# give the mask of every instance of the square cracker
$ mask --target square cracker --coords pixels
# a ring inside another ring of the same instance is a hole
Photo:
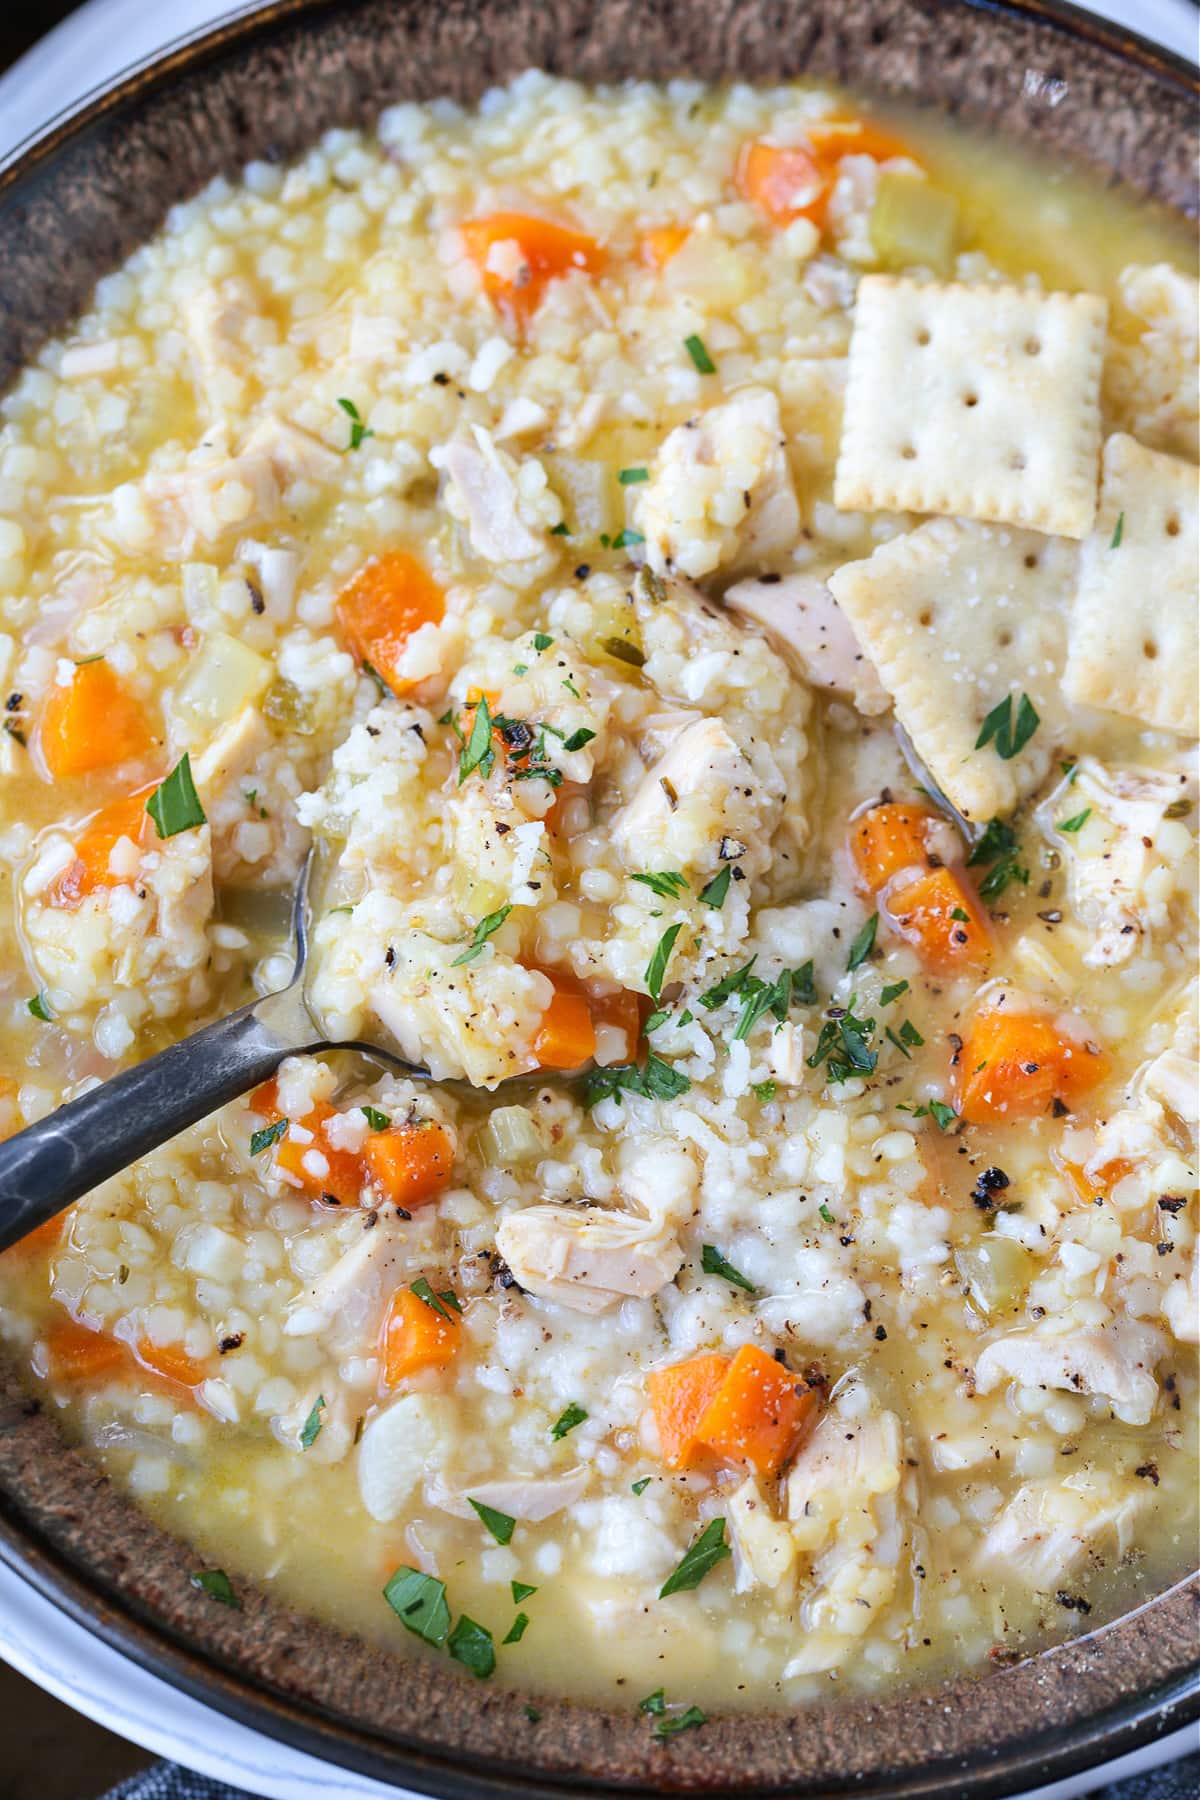
[[[978,823],[1008,811],[1046,778],[1056,744],[1067,734],[1067,709],[1060,690],[1068,614],[1077,579],[1078,549],[1062,540],[952,519],[935,519],[881,546],[868,560],[844,565],[826,580],[892,698],[897,718],[936,783],[964,816]],[[993,743],[974,748],[985,716],[1010,693],[1015,707],[1023,691],[1033,703],[1042,722],[1024,749],[1014,759],[1002,760]]]
[[[1064,688],[1070,699],[1136,718],[1146,724],[1194,736],[1200,732],[1200,636],[1197,569],[1200,558],[1198,471],[1193,464],[1147,449],[1127,434],[1114,434],[1105,442],[1100,503],[1096,526],[1081,548],[1079,588],[1070,622]]]
[[[874,274],[861,280],[857,293],[844,420],[834,497],[838,507],[942,514],[1011,524],[1076,538],[1085,536],[1094,521],[1100,436],[1099,395],[1108,303],[1096,296],[1037,293],[1012,287],[924,283]]]

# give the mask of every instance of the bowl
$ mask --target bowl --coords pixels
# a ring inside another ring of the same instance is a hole
[[[1092,169],[1154,202],[1194,215],[1195,72],[1167,52],[1049,0],[528,0],[280,0],[175,48],[88,101],[0,169],[0,388],[87,303],[95,281],[156,230],[170,205],[253,158],[290,159],[332,126],[363,125],[393,101],[449,95],[464,103],[531,64],[591,81],[629,77],[770,80],[807,74],[921,103]],[[447,1676],[444,1664],[400,1658],[250,1593],[240,1613],[215,1607],[188,1582],[194,1556],[145,1517],[67,1442],[0,1353],[0,1558],[110,1646],[218,1711],[303,1750],[377,1779],[466,1800],[624,1790],[918,1796],[947,1791],[976,1800],[1059,1779],[1142,1746],[1200,1716],[1200,1578],[1190,1578],[1114,1624],[1019,1664],[929,1687],[769,1714],[729,1713],[668,1742],[651,1739],[640,1716],[540,1699],[533,1719],[520,1693]]]

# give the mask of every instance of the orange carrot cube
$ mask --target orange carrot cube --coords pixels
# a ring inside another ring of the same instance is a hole
[[[51,1378],[58,1381],[80,1383],[102,1381],[128,1367],[129,1356],[125,1345],[115,1338],[89,1329],[72,1319],[66,1319],[52,1329],[48,1337],[48,1371]]]
[[[945,973],[986,963],[993,950],[987,920],[966,880],[947,867],[938,867],[912,878],[902,873],[889,882],[881,896],[883,911],[897,934],[914,946],[928,969]]]
[[[380,1350],[382,1385],[389,1390],[410,1376],[427,1368],[447,1369],[457,1353],[461,1339],[461,1330],[453,1310],[445,1305],[446,1317],[408,1288],[400,1288],[394,1294],[384,1322]]]
[[[156,742],[142,711],[104,657],[77,667],[69,685],[51,688],[41,715],[38,742],[49,773],[56,778],[71,777],[124,763],[150,754]]]
[[[747,1463],[765,1477],[774,1476],[787,1460],[817,1403],[816,1390],[757,1346],[749,1343],[739,1349],[696,1426],[696,1444],[725,1461]]]
[[[362,566],[339,593],[335,608],[344,643],[360,663],[369,663],[396,692],[403,692],[415,685],[396,674],[397,663],[409,638],[425,623],[440,624],[445,612],[444,593],[418,559],[403,551],[391,551],[374,557]]]
[[[729,1359],[717,1353],[704,1353],[653,1372],[647,1377],[647,1390],[658,1433],[663,1459],[673,1469],[687,1468],[694,1462],[698,1446],[697,1429],[708,1405],[721,1386],[730,1365]]]
[[[585,994],[569,991],[556,980],[554,996],[541,1019],[534,1045],[534,1053],[540,1067],[565,1070],[577,1068],[592,1058],[596,1047],[595,1031],[589,1003]]]
[[[804,216],[819,226],[823,223],[829,188],[827,176],[808,149],[801,145],[776,146],[762,141],[754,141],[742,146],[735,172],[735,182],[743,197],[756,206],[777,226],[783,227]]]
[[[593,275],[604,269],[605,255],[601,246],[585,234],[540,217],[514,212],[501,212],[463,222],[461,232],[466,251],[478,269],[484,291],[500,311],[517,324],[526,322],[536,310],[550,282],[578,269]]]
[[[957,1110],[968,1122],[993,1124],[1032,1118],[1047,1112],[1056,1099],[1071,1107],[1108,1073],[1108,1058],[1100,1051],[1063,1034],[1050,1019],[1034,1013],[1011,1013],[995,1008],[976,1015],[956,1060]]]
[[[450,1183],[454,1159],[453,1146],[447,1131],[437,1121],[424,1121],[397,1126],[371,1134],[364,1143],[362,1155],[368,1178],[379,1186],[385,1198],[404,1211],[411,1211],[436,1199]]]
[[[871,807],[851,822],[850,847],[857,871],[866,890],[874,894],[902,870],[928,868],[928,858],[924,833],[931,820],[931,815],[915,807],[889,802]]]

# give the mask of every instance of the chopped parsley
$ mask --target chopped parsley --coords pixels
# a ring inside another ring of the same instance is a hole
[[[715,1518],[709,1522],[689,1547],[679,1564],[659,1590],[659,1597],[664,1598],[678,1592],[695,1589],[712,1569],[721,1561],[732,1556],[731,1548],[725,1541],[725,1518]]]
[[[564,740],[564,749],[568,752],[574,752],[580,750],[595,738],[596,732],[586,728],[579,728]]]
[[[386,697],[389,691],[387,684],[374,666],[368,661],[364,660],[361,666],[363,673],[375,682],[381,699]]]
[[[648,467],[643,466],[627,467],[619,471],[618,479],[620,484],[624,486],[638,484],[648,481],[649,477]]]
[[[550,528],[550,535],[566,536],[570,535],[568,526],[565,521],[560,521],[558,524]]]
[[[762,1017],[769,1011],[780,1024],[786,1021],[791,1003],[795,1000],[802,1004],[811,1004],[816,1000],[812,984],[812,961],[795,970],[784,969],[773,983],[766,983],[749,974],[741,986],[742,1007],[733,1035],[735,1042],[745,1040]]]
[[[831,1225],[835,1223],[834,1215],[826,1202],[822,1202],[818,1209],[820,1216],[825,1223]]]
[[[360,1109],[366,1119],[369,1126],[373,1132],[379,1132],[389,1129],[391,1122],[390,1115],[370,1105],[363,1105]]]
[[[656,1004],[660,1001],[662,986],[673,949],[682,927],[682,923],[676,923],[668,928],[661,937],[647,966],[644,976],[647,989]]]
[[[318,1396],[301,1430],[299,1440],[302,1450],[309,1450],[321,1432],[323,1421],[322,1415],[326,1405],[324,1394]]]
[[[678,1714],[664,1714],[654,1719],[652,1726],[652,1734],[657,1737],[666,1737],[686,1730],[700,1727],[707,1722],[707,1715],[694,1703]]]
[[[639,1702],[639,1710],[654,1716],[660,1716],[666,1712],[665,1690],[660,1688]]]
[[[502,1641],[504,1645],[515,1644],[521,1640],[530,1622],[528,1615],[522,1611],[517,1614],[511,1627]]]
[[[671,1016],[668,1010],[657,1009],[646,1018],[643,1028],[643,1034],[648,1035],[668,1020]]]
[[[506,904],[494,912],[486,916],[476,925],[471,942],[467,948],[452,960],[451,967],[455,967],[470,963],[480,954],[487,941],[503,924],[512,910],[512,904]]]
[[[653,1479],[650,1475],[636,1481],[631,1484],[631,1490],[636,1496],[640,1496],[650,1484]]]
[[[690,1090],[690,1078],[651,1051],[643,1068],[636,1064],[612,1065],[592,1070],[586,1077],[584,1091],[584,1107],[590,1108],[606,1097],[620,1100],[620,1093],[627,1092],[652,1099],[665,1100],[676,1098]]]
[[[880,1005],[885,1006],[891,1004],[909,990],[909,983],[903,979],[898,982],[885,986],[880,995]]]
[[[853,940],[849,952],[846,966],[847,972],[853,972],[870,956],[875,944],[879,918],[877,911],[864,924]]]
[[[705,1273],[717,1275],[732,1285],[752,1294],[757,1293],[757,1288],[723,1256],[716,1246],[706,1243],[702,1246],[701,1267]]]
[[[145,811],[153,819],[159,839],[164,840],[204,824],[207,819],[196,792],[192,775],[189,754],[185,752],[178,763],[147,801]]]
[[[534,635],[533,644],[536,651],[540,654],[552,646],[554,642],[554,637],[539,631]]]
[[[697,371],[703,375],[716,374],[716,367],[701,337],[696,334],[690,334],[683,342]]]
[[[950,1105],[941,1101],[933,1100],[928,1103],[909,1108],[905,1106],[899,1109],[911,1112],[913,1118],[932,1116],[940,1129],[947,1132],[959,1122],[959,1116]],[[980,1068],[987,1066],[981,1063]]]
[[[856,997],[852,997],[848,1008],[837,1007],[829,1009],[819,1035],[813,1054],[806,1059],[809,1067],[816,1069],[824,1064],[828,1083],[840,1083],[856,1075],[872,1073],[877,1065],[877,1053],[869,1047],[869,1040],[874,1028],[875,1019],[859,1019],[852,1012]]]
[[[621,549],[634,546],[645,542],[645,536],[632,528],[624,528],[611,539],[611,547],[615,549]]]
[[[461,1306],[452,1291],[434,1292],[427,1278],[421,1276],[410,1284],[410,1291],[448,1323],[454,1324],[452,1313],[461,1313]]]
[[[1123,535],[1125,516],[1123,509],[1119,514],[1110,542],[1110,548],[1115,549],[1121,546]]]
[[[1012,882],[1027,885],[1030,871],[1017,862],[1018,839],[1011,826],[998,818],[993,818],[988,824],[967,859],[967,867],[991,864],[979,885],[979,896],[986,902],[994,901]]]
[[[479,1679],[487,1679],[495,1670],[496,1660],[492,1634],[488,1629],[464,1614],[456,1622],[446,1641],[446,1648],[451,1657],[459,1662]]]
[[[254,1157],[277,1143],[286,1135],[290,1121],[284,1116],[266,1127],[254,1132],[250,1139],[250,1154]]]
[[[968,912],[960,906],[956,906],[951,910],[950,917],[954,921],[959,922],[970,923],[970,916]]]
[[[372,429],[367,426],[354,402],[347,397],[338,397],[337,404],[350,421],[350,438],[342,453],[344,454],[357,450],[364,440],[375,435]]]
[[[402,1564],[393,1574],[383,1589],[384,1597],[407,1629],[428,1643],[440,1647],[446,1640],[450,1627],[450,1614],[443,1581]]]
[[[476,769],[481,767],[491,751],[492,721],[486,695],[481,695],[475,706],[470,734],[460,751],[459,766],[459,782],[460,786]],[[489,772],[491,765],[489,761],[485,774]]]
[[[992,742],[1001,760],[1011,760],[1027,745],[1036,731],[1040,722],[1039,716],[1028,696],[1022,692],[1013,720],[1013,697],[1010,693],[988,713],[984,720],[974,746],[978,750]]]
[[[226,1572],[219,1568],[194,1572],[190,1577],[191,1584],[205,1593],[212,1599],[226,1606],[236,1609],[241,1609],[241,1603]]]
[[[588,1416],[586,1410],[573,1401],[563,1411],[551,1429],[550,1434],[553,1440],[559,1441],[585,1421]]]
[[[773,1080],[769,1079],[752,1085],[752,1091],[759,1102],[763,1104],[768,1103],[774,1099],[777,1091],[777,1083]]]
[[[732,877],[732,865],[727,863],[706,885],[699,893],[698,898],[701,903],[715,909],[721,909],[728,893]]]
[[[536,1593],[538,1589],[536,1585],[529,1584],[513,1579],[510,1584],[513,1602],[518,1605],[524,1600]]]
[[[630,879],[649,888],[658,896],[665,899],[674,899],[690,885],[680,871],[663,871],[650,873],[634,873]]]
[[[1092,810],[1089,806],[1069,819],[1058,824],[1057,828],[1061,833],[1072,834],[1078,832],[1086,822],[1091,815]]]
[[[710,988],[699,996],[699,1003],[707,1010],[714,1010],[722,1005],[731,997],[740,992],[744,983],[750,976],[757,958],[753,955],[748,962],[738,969],[730,972]]]
[[[514,1517],[475,1499],[467,1495],[468,1502],[486,1528],[500,1545],[510,1544],[516,1521]]]
[[[44,992],[40,992],[27,1001],[27,1011],[36,1019],[45,1023],[51,1023],[53,1016],[49,1009],[48,1001]]]

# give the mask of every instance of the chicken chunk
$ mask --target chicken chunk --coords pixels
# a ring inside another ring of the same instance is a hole
[[[362,1235],[292,1301],[283,1329],[287,1336],[308,1336],[328,1332],[332,1326],[338,1343],[361,1354],[373,1352],[379,1320],[393,1284],[402,1249],[401,1241],[381,1221]]]
[[[860,713],[871,716],[888,712],[892,702],[840,607],[824,582],[812,576],[799,574],[782,578],[753,578],[736,583],[723,595],[725,607],[760,626],[770,641],[814,687],[849,697]]]
[[[270,741],[270,735],[258,707],[248,706],[224,725],[193,760],[191,765],[194,784],[203,801],[209,804],[233,781],[245,773]]]
[[[1108,1399],[1116,1416],[1128,1424],[1147,1424],[1158,1397],[1158,1385],[1152,1372],[1165,1350],[1165,1341],[1156,1328],[1130,1320],[1120,1320],[1110,1326],[1052,1334],[1046,1331],[1012,1334],[992,1341],[978,1357],[975,1374],[977,1391],[987,1394],[1009,1379],[1028,1387],[1047,1387],[1098,1396]]]
[[[735,854],[746,874],[758,873],[768,856],[763,837],[763,795],[751,764],[720,718],[703,718],[686,726],[644,776],[629,801],[613,816],[610,829],[617,850],[631,870],[669,866],[686,870],[696,864],[712,846],[727,842],[741,846]]]
[[[1134,1519],[1147,1503],[1146,1487],[1089,1466],[1072,1473],[1065,1481],[1049,1479],[1025,1483],[995,1519],[979,1551],[979,1562],[1002,1569],[1006,1579],[1015,1576],[1035,1591],[1052,1591],[1107,1543],[1113,1543],[1119,1556],[1130,1546]]]
[[[373,1519],[385,1523],[397,1517],[418,1485],[441,1460],[442,1450],[453,1422],[453,1404],[444,1396],[408,1392],[393,1401],[369,1421],[362,1435],[357,1462],[359,1488],[364,1508]]]
[[[488,433],[476,427],[473,442],[463,437],[447,444],[438,459],[452,487],[457,512],[466,524],[472,547],[489,562],[500,564],[526,561],[539,554],[544,547],[544,538],[533,533],[523,517],[512,461],[496,449]]]
[[[627,1212],[552,1204],[537,1204],[507,1215],[497,1231],[497,1248],[521,1286],[539,1298],[555,1301],[579,1312],[603,1312],[628,1297],[650,1298],[672,1279],[682,1264],[683,1254],[673,1232]]]
[[[660,574],[670,567],[696,579],[720,567],[753,565],[792,546],[800,526],[800,516],[785,452],[777,397],[764,388],[747,388],[667,435],[641,498],[638,517],[651,566]]]
[[[736,1590],[741,1592],[756,1586],[777,1589],[791,1582],[797,1555],[796,1541],[788,1525],[775,1517],[755,1478],[751,1476],[727,1498],[727,1513],[736,1566]]]

